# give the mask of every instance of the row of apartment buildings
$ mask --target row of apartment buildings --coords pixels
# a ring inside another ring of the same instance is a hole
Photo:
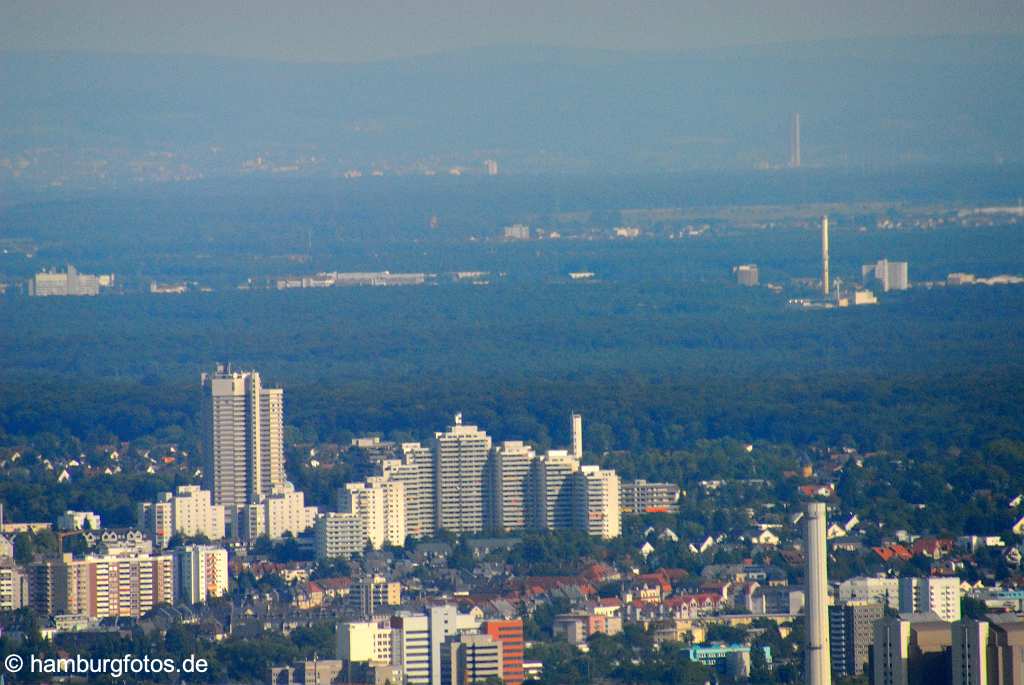
[[[115,617],[140,617],[160,603],[199,603],[226,593],[228,589],[228,568],[227,549],[203,545],[191,545],[175,549],[173,553],[153,550],[149,540],[135,540],[119,544],[101,545],[96,553],[77,558],[70,554],[54,559],[29,564],[21,574],[15,570],[11,582],[21,587],[21,606],[29,606],[41,615],[76,615],[96,619]]]
[[[474,533],[486,530],[577,529],[602,538],[616,538],[621,532],[620,481],[615,471],[581,463],[582,445],[580,415],[573,415],[574,450],[552,450],[538,456],[532,447],[520,441],[508,441],[492,447],[491,437],[475,426],[463,424],[459,414],[446,432],[436,432],[433,444],[403,443],[394,454],[373,462],[376,473],[362,482],[347,484],[339,493],[337,510],[320,517],[315,528],[318,554],[321,558],[344,556],[362,551],[368,543],[377,548],[385,544],[403,546],[407,537],[426,537],[441,529],[456,533]]]

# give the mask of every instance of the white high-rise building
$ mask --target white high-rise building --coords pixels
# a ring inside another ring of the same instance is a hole
[[[361,483],[348,483],[338,493],[338,507],[341,512],[357,514],[363,521],[363,526],[368,540],[374,549],[381,549],[385,544],[401,548],[405,543],[407,525],[406,518],[406,492],[405,485],[382,476],[374,476]]]
[[[528,506],[531,499],[530,484],[531,486],[530,471],[536,456],[532,447],[520,441],[507,441],[494,448],[491,458],[489,494],[490,493],[491,526],[497,530],[520,530],[526,527]]]
[[[579,461],[564,450],[550,450],[544,455],[534,460],[531,475],[533,499],[530,520],[530,527],[538,529],[568,529],[574,526],[573,510],[574,504],[572,476],[580,469]]]
[[[177,487],[174,493],[166,492],[159,494],[156,502],[140,503],[138,510],[138,528],[150,536],[160,548],[166,548],[171,538],[176,534],[188,537],[204,536],[211,541],[220,540],[225,537],[225,514],[223,506],[211,504],[211,493],[195,485],[182,485]]]
[[[461,414],[456,414],[454,424],[445,432],[436,432],[434,443],[434,469],[436,476],[436,528],[455,533],[481,532],[485,525],[485,488],[486,468],[491,447],[491,438],[476,426],[463,424]]]
[[[338,624],[336,629],[337,645],[337,658],[354,663],[368,663],[376,665],[388,665],[392,663],[395,639],[398,631],[392,628],[390,618],[371,621],[349,621]]]
[[[0,562],[0,611],[8,611],[17,610],[29,604],[28,578],[19,567],[15,565],[13,559],[5,559]]]
[[[617,538],[621,533],[620,482],[614,470],[603,469],[595,465],[583,465],[574,475],[573,493],[574,499],[574,517],[577,529],[586,531],[590,535],[608,539]]]
[[[448,637],[440,647],[440,685],[459,685],[501,681],[503,674],[503,654],[502,643],[489,635],[465,633]]]
[[[175,566],[177,574],[176,587],[176,600],[190,604],[205,603],[208,598],[220,597],[228,591],[228,556],[226,548],[202,545],[189,545],[175,550]]]
[[[432,450],[416,442],[401,443],[399,450],[401,459],[386,459],[379,462],[380,474],[395,482],[403,483],[405,490],[405,499],[406,535],[417,538],[433,536],[435,528],[436,510],[434,475],[434,456]]]
[[[806,558],[805,578],[806,610],[806,637],[805,682],[809,685],[831,685],[831,659],[829,637],[826,534],[827,527],[826,506],[823,502],[811,502],[807,504],[805,552]]]
[[[316,521],[319,512],[316,507],[305,506],[304,492],[296,490],[290,482],[286,481],[275,486],[268,492],[257,495],[252,502],[244,507],[241,517],[242,538],[252,540],[264,535],[273,540],[281,538],[286,532],[296,536],[312,527]]]
[[[328,512],[318,518],[314,527],[315,551],[317,560],[321,560],[352,556],[365,550],[367,539],[363,518],[355,513],[333,512]]]
[[[283,442],[283,390],[263,388],[259,373],[255,371],[233,372],[228,365],[219,364],[214,373],[200,376],[203,388],[204,476],[206,488],[211,491],[214,504],[223,505],[232,522],[237,511],[285,482]]]
[[[922,578],[904,577],[899,580],[899,610],[905,613],[923,613],[932,612],[942,620],[949,622],[959,621],[961,617],[960,579],[956,577],[928,577]]]
[[[407,685],[431,685],[431,655],[430,618],[423,614],[400,614],[392,618],[391,625],[394,630],[392,663],[401,667]]]
[[[899,579],[884,577],[856,577],[844,581],[839,584],[837,591],[837,597],[838,603],[843,604],[858,602],[870,604],[878,604],[899,611]]]

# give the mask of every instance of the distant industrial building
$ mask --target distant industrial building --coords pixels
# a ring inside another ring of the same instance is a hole
[[[755,286],[759,285],[759,277],[758,266],[755,264],[745,264],[733,267],[733,272],[739,285],[748,286]]]
[[[98,295],[102,287],[109,287],[113,285],[115,278],[113,274],[96,275],[79,273],[70,263],[65,272],[46,271],[37,273],[29,283],[29,295],[38,297],[49,296],[93,296]]]
[[[877,284],[882,288],[883,292],[907,290],[910,286],[907,262],[893,262],[883,259],[875,263],[862,266],[862,279],[865,285]]]
[[[503,235],[506,240],[529,240],[531,237],[531,230],[528,225],[520,224],[515,224],[510,226],[506,226],[503,231]]]

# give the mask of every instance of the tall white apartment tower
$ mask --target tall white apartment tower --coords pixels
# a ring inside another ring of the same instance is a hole
[[[345,513],[352,513],[360,517],[368,540],[375,549],[380,549],[386,544],[398,547],[404,546],[407,532],[406,489],[403,483],[390,480],[383,476],[371,476],[363,483],[347,483],[339,492],[339,510]]]
[[[228,365],[218,364],[214,372],[201,374],[203,392],[204,470],[205,488],[212,493],[213,503],[224,506],[226,516],[231,520],[241,507],[285,483],[283,444],[283,390],[263,388],[259,373],[255,371],[235,372]]]
[[[494,448],[491,458],[489,485],[491,525],[494,529],[503,531],[520,530],[526,527],[528,522],[530,504],[533,500],[532,489],[531,469],[536,456],[533,449],[528,445],[520,441],[507,441]]]
[[[488,458],[491,448],[491,438],[476,426],[463,424],[461,413],[455,415],[454,424],[445,432],[436,432],[434,443],[434,459],[436,514],[436,527],[454,533],[479,532],[485,528],[485,489]]]
[[[831,685],[831,662],[829,636],[827,581],[826,531],[827,527],[826,514],[826,505],[821,502],[812,502],[807,505],[805,550],[806,560],[805,578],[806,588],[806,647],[805,682],[809,685]]]
[[[528,527],[539,529],[569,529],[574,527],[573,511],[574,507],[573,476],[580,468],[579,461],[564,450],[549,450],[546,454],[534,460],[531,469],[530,480],[531,505],[528,509]]]
[[[392,481],[401,483],[405,486],[406,518],[406,534],[416,538],[433,536],[436,514],[433,450],[417,442],[401,443],[400,450],[400,458],[382,460],[379,465],[379,473]]]
[[[621,532],[620,482],[615,470],[603,469],[595,465],[582,465],[574,476],[575,480],[573,490],[575,527],[586,532],[590,535],[608,539],[618,538]]]
[[[582,418],[581,414],[575,412],[571,414],[571,432],[572,436],[571,447],[572,455],[578,460],[582,460],[583,456],[583,441]]]

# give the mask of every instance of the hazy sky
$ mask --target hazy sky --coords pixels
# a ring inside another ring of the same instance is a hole
[[[992,33],[1024,35],[1024,0],[673,0],[479,0],[415,1],[389,0],[91,0],[0,0],[0,50],[70,50],[223,55],[306,61],[359,61],[488,45],[524,43],[560,46],[666,50],[850,37]]]

